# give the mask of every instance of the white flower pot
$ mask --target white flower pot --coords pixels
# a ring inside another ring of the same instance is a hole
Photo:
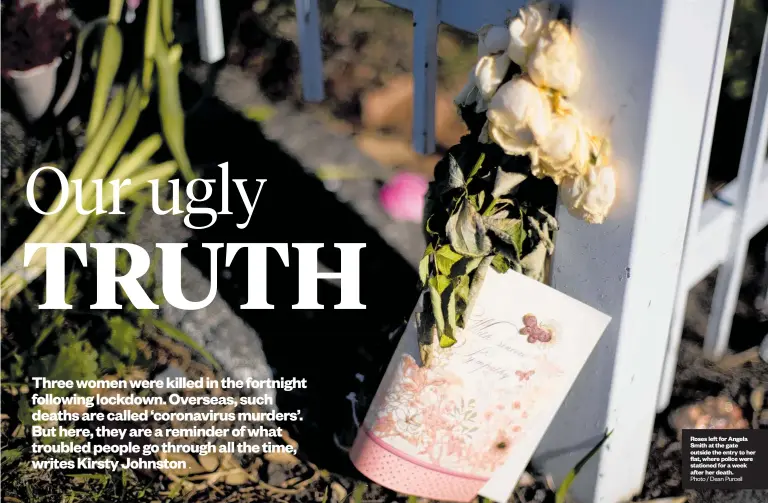
[[[50,105],[56,89],[57,70],[61,62],[61,58],[57,57],[51,63],[38,66],[28,70],[20,71],[12,70],[7,73],[10,85],[14,90],[24,113],[29,122],[34,123],[46,112]]]

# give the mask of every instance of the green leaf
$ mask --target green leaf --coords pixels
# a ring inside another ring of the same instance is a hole
[[[456,160],[450,153],[448,156],[449,161],[449,165],[448,186],[452,189],[457,188],[461,188],[465,186],[465,180],[464,175],[460,166]]]
[[[451,285],[451,281],[449,277],[444,275],[438,275],[429,279],[429,286],[435,288],[439,295],[444,292],[447,287]]]
[[[353,490],[351,497],[352,503],[363,503],[363,498],[367,489],[367,484],[361,482],[356,484]]]
[[[455,287],[456,293],[457,298],[462,300],[466,303],[469,297],[469,286],[470,282],[468,273],[460,277]]]
[[[247,118],[253,121],[260,122],[265,122],[269,120],[274,117],[277,111],[274,107],[267,105],[258,105],[256,106],[252,106],[245,109],[244,114]]]
[[[419,263],[419,274],[421,285],[426,285],[427,280],[429,273],[429,261],[431,256],[434,251],[433,244],[429,243],[422,258]]]
[[[451,346],[457,342],[456,339],[453,338],[446,334],[440,334],[439,344],[441,348],[447,348]]]
[[[430,215],[427,219],[425,223],[425,230],[427,234],[428,235],[433,236],[438,235],[438,233],[430,228],[430,221],[432,217],[432,215]]]
[[[219,364],[211,354],[182,331],[164,321],[148,316],[147,316],[142,319],[154,326],[161,331],[167,336],[190,347],[197,352],[216,368],[218,370],[221,368]]]
[[[474,257],[472,258],[466,258],[463,263],[464,265],[463,274],[467,274],[475,270],[480,264],[484,257]]]
[[[478,210],[480,209],[479,200],[478,202],[479,196],[478,194],[472,194],[467,197],[467,199],[472,205],[474,207]]]
[[[446,276],[450,275],[451,269],[457,262],[463,258],[463,255],[457,253],[451,249],[450,245],[445,245],[438,249],[435,255],[435,261],[438,273]]]
[[[566,476],[556,493],[555,503],[565,503],[567,492],[578,474],[586,464],[599,450],[611,435],[612,431],[605,434],[598,444],[589,451],[575,466]]]
[[[442,311],[441,293],[438,288],[438,279],[434,277],[429,279],[429,290],[433,316],[439,333],[443,333],[445,328],[444,319]]]
[[[496,177],[492,194],[493,198],[500,198],[510,192],[521,183],[527,179],[527,175],[520,173],[508,172],[504,171],[501,167],[497,167]]]
[[[472,179],[477,173],[480,170],[485,159],[485,153],[481,153],[476,163],[470,173],[468,177],[468,181]]]
[[[0,455],[0,463],[4,467],[13,463],[22,457],[22,450],[18,448],[14,449],[3,449]]]
[[[485,192],[479,192],[477,195],[477,203],[476,208],[477,208],[479,212],[483,206],[485,199]]]
[[[68,304],[72,304],[75,300],[78,293],[77,287],[77,283],[79,279],[79,272],[73,271],[68,274],[66,289],[65,292],[65,302]]]
[[[137,353],[137,342],[139,334],[139,329],[127,320],[121,317],[111,317],[108,321],[111,332],[108,344],[120,355],[127,358],[132,361],[135,360]]]
[[[502,274],[507,272],[510,268],[510,265],[506,258],[501,254],[496,254],[491,262],[491,266],[498,272]]]
[[[462,317],[463,326],[466,327],[471,316],[476,301],[488,270],[492,261],[492,256],[487,256],[482,259],[475,272],[471,281],[467,302]]]
[[[506,243],[511,244],[515,249],[518,258],[522,256],[523,247],[526,236],[525,230],[521,219],[499,218],[486,218],[485,221],[490,231]]]
[[[99,366],[98,363],[98,352],[91,346],[89,342],[80,340],[71,340],[61,346],[59,352],[54,361],[50,371],[47,377],[52,380],[93,380],[98,379]]]
[[[30,402],[27,400],[20,400],[17,413],[17,417],[20,422],[25,425],[34,425],[36,422],[32,418],[32,414],[34,413],[34,409],[30,406]]]
[[[449,291],[447,291],[446,313],[445,313],[447,325],[446,327],[447,335],[455,340],[456,339],[457,327],[456,300],[456,293],[455,289],[452,285]]]
[[[464,202],[458,212],[453,214],[448,220],[447,229],[447,235],[454,250],[463,255],[473,257],[481,257],[487,254],[491,249],[491,242],[489,238],[486,234],[486,229],[481,216],[471,204]]]

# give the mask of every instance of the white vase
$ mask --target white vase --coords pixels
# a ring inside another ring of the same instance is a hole
[[[25,115],[30,124],[36,122],[48,109],[55,93],[57,76],[57,71],[62,59],[58,57],[50,63],[22,71],[11,70],[7,73],[10,85],[14,90]]]

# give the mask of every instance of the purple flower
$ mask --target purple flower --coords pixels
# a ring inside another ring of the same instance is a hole
[[[428,181],[420,175],[406,172],[395,174],[381,189],[379,196],[380,203],[385,211],[395,220],[421,222],[423,214],[425,196],[428,189]]]

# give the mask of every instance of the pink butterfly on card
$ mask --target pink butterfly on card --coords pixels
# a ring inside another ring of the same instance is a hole
[[[531,376],[535,373],[535,370],[531,370],[523,372],[524,371],[517,370],[519,371],[515,371],[515,375],[518,377],[519,381],[528,381]]]
[[[540,326],[536,316],[527,313],[523,318],[524,328],[520,329],[520,334],[527,335],[527,342],[531,343],[540,342],[545,343],[550,341],[552,337],[551,331],[546,328]]]

